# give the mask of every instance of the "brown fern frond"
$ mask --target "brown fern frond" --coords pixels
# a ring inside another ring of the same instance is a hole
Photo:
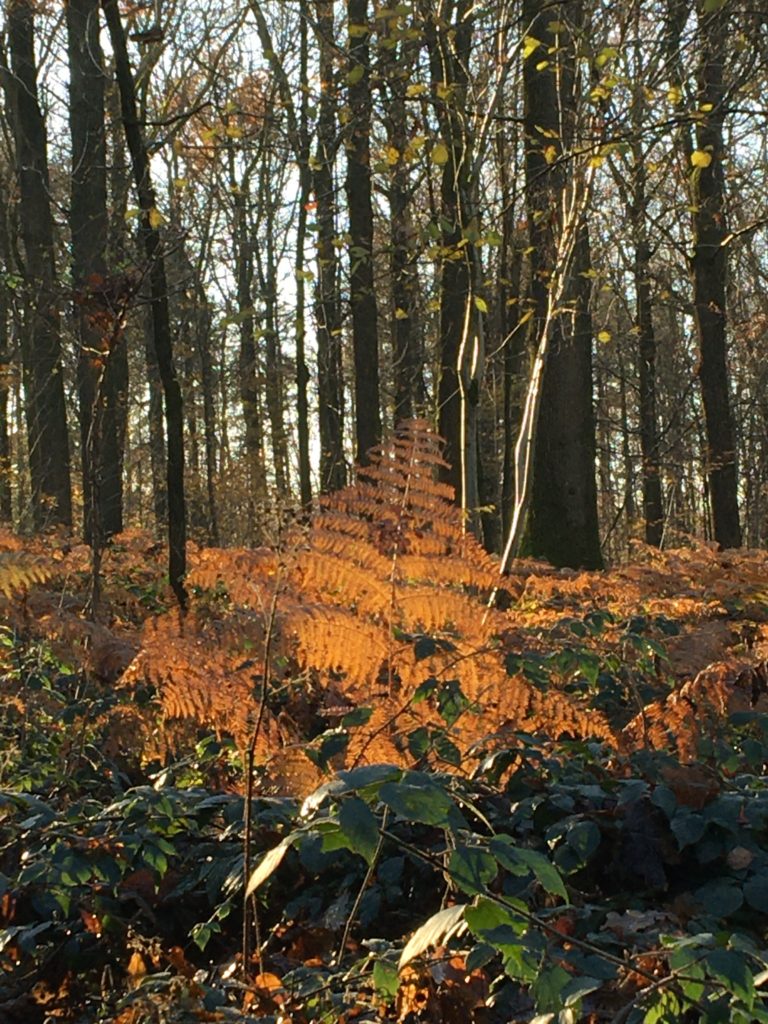
[[[496,564],[467,529],[460,510],[453,504],[453,490],[436,479],[443,465],[441,443],[424,422],[414,421],[374,452],[370,464],[359,470],[357,483],[323,498],[308,526],[289,529],[283,551],[198,552],[188,582],[203,591],[194,611],[184,619],[172,614],[160,617],[146,629],[141,652],[128,669],[126,679],[145,677],[156,685],[167,719],[205,724],[245,742],[264,691],[265,649],[269,635],[268,697],[258,751],[273,778],[307,775],[306,763],[290,753],[322,723],[362,703],[371,705],[374,717],[364,725],[351,727],[346,761],[382,759],[405,765],[410,760],[406,734],[419,726],[444,729],[437,696],[414,702],[414,693],[429,678],[435,687],[458,682],[469,703],[449,732],[462,752],[478,741],[515,728],[561,736],[612,738],[611,730],[602,716],[585,710],[563,692],[538,692],[523,676],[510,678],[503,667],[510,621],[499,609],[487,613],[483,596],[499,582]],[[289,711],[285,703],[292,688],[306,696]],[[553,574],[552,587],[567,585],[563,574]],[[273,690],[284,695],[277,704],[269,704]],[[597,578],[578,586],[598,587]],[[424,634],[435,642],[424,647]],[[514,584],[522,589],[523,574]]]
[[[0,552],[0,591],[4,596],[9,597],[18,592],[27,590],[32,585],[45,582],[54,574],[55,568],[53,564],[42,559],[30,559],[29,557],[12,550]]]
[[[355,609],[361,614],[375,616],[386,613],[391,603],[391,588],[365,568],[330,554],[317,551],[305,551],[298,556],[291,572],[291,577],[300,592],[313,604],[324,602]]]

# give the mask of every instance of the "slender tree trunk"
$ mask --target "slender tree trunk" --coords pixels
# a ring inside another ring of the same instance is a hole
[[[134,180],[142,214],[141,233],[149,269],[152,322],[152,338],[163,388],[167,452],[168,521],[169,547],[169,581],[181,608],[186,609],[187,597],[184,582],[186,570],[186,517],[184,483],[183,410],[181,390],[174,365],[164,256],[159,231],[155,224],[157,209],[148,154],[141,127],[137,117],[136,90],[128,56],[125,33],[116,0],[101,0],[105,15],[115,58],[116,76],[120,92],[122,119],[133,168]]]
[[[467,76],[474,24],[474,11],[470,0],[457,0],[441,18],[431,12],[426,22],[426,36],[433,79],[438,89],[437,111],[445,153],[439,153],[442,160],[440,216],[444,257],[440,268],[440,331],[439,432],[446,440],[445,457],[449,465],[442,478],[454,487],[457,502],[467,514],[469,527],[480,537],[478,443],[477,429],[480,388],[484,366],[484,328],[477,287],[479,257],[475,245],[478,229],[475,195],[476,183],[472,179],[471,139],[466,130],[464,108],[467,101]]]
[[[270,427],[272,465],[277,495],[285,500],[289,493],[288,459],[284,404],[283,371],[278,316],[278,278],[274,239],[276,231],[275,216],[275,197],[270,194],[271,171],[273,167],[267,149],[270,140],[265,139],[265,152],[262,160],[259,186],[260,202],[265,220],[264,243],[256,252],[259,274],[259,282],[264,308],[263,332],[265,363],[265,398]]]
[[[723,547],[739,547],[741,540],[737,492],[738,483],[734,429],[729,390],[726,330],[726,296],[727,252],[724,243],[727,232],[725,202],[723,127],[725,112],[724,66],[727,59],[728,13],[719,9],[708,14],[706,0],[699,2],[699,37],[698,116],[696,120],[696,156],[700,162],[692,168],[694,251],[692,263],[695,317],[700,349],[699,374],[706,422],[707,470],[715,540]]]
[[[301,91],[298,126],[298,158],[300,181],[300,191],[296,241],[296,324],[295,331],[298,455],[300,500],[302,509],[309,510],[312,499],[310,455],[309,450],[309,418],[307,389],[309,381],[309,373],[306,361],[306,281],[305,254],[307,227],[307,216],[311,193],[309,128],[308,41],[307,23],[308,19],[307,0],[300,0],[300,71]]]
[[[391,14],[388,10],[380,20],[381,41],[379,63],[387,94],[384,113],[390,157],[390,170],[388,183],[391,297],[390,335],[392,340],[392,355],[394,390],[394,424],[413,417],[418,403],[423,402],[419,309],[419,284],[414,224],[411,214],[412,185],[407,156],[409,137],[407,121],[406,92],[412,61],[406,40],[398,40]]]
[[[373,212],[371,186],[370,151],[371,110],[368,0],[347,0],[349,47],[348,97],[350,113],[347,141],[347,168],[346,189],[348,204],[350,243],[350,296],[355,376],[356,460],[361,465],[367,464],[369,450],[381,442],[381,424],[379,382],[378,311],[375,290],[373,252]]]
[[[317,207],[317,275],[316,308],[318,364],[320,458],[320,488],[323,493],[343,487],[347,481],[343,447],[344,400],[341,344],[342,338],[338,282],[338,262],[334,245],[336,234],[336,207],[333,168],[337,143],[336,124],[336,102],[333,6],[331,0],[315,0],[316,26],[319,47],[320,87],[321,91],[317,127],[317,154],[315,159],[314,188]]]
[[[34,48],[34,4],[29,0],[6,0],[7,29],[11,68],[3,67],[4,87],[11,115],[16,152],[21,230],[24,251],[29,320],[25,334],[23,355],[26,399],[25,405],[31,475],[34,523],[38,527],[53,523],[71,526],[72,518],[69,448],[60,342],[59,313],[57,303],[53,219],[51,209],[45,120],[39,104]]]
[[[0,289],[0,520],[10,525],[13,518],[12,486],[13,470],[9,417],[9,403],[13,373],[13,366],[11,356],[10,335],[11,313],[10,290],[3,285]],[[3,183],[0,187],[0,265],[9,270],[11,266],[11,243],[7,211],[8,203],[6,188]]]
[[[249,234],[247,201],[249,185],[247,181],[237,181],[234,151],[230,149],[230,185],[234,194],[234,213],[235,219],[234,236],[238,318],[240,342],[239,353],[239,384],[244,423],[244,446],[248,469],[250,517],[249,530],[257,529],[257,506],[266,496],[266,475],[264,461],[261,397],[258,381],[258,365],[255,338],[255,318],[253,288],[253,261],[252,244]]]
[[[555,316],[542,378],[540,413],[535,437],[528,542],[532,553],[558,565],[591,568],[601,567],[595,475],[595,426],[592,393],[592,327],[589,303],[590,246],[586,225],[579,226],[570,278],[565,285],[563,306],[572,312]],[[538,339],[545,328],[548,304],[548,286],[553,274],[558,232],[563,230],[563,198],[568,182],[568,161],[561,159],[572,147],[577,112],[574,75],[575,49],[566,23],[577,14],[570,6],[553,6],[544,0],[524,0],[523,19],[528,35],[542,43],[542,51],[554,55],[542,65],[535,51],[524,60],[526,175],[531,256],[531,292],[533,337]]]
[[[105,75],[99,35],[99,0],[69,0],[66,10],[70,76],[70,126],[72,142],[72,168],[70,217],[75,305],[74,313],[78,340],[78,380],[85,538],[96,550],[106,539],[122,530],[122,451],[118,444],[116,411],[115,376],[111,364],[118,345],[122,345],[119,298],[112,295],[107,283],[106,254],[108,227],[106,177],[105,98]]]

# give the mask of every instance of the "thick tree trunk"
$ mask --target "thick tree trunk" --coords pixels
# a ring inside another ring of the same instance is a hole
[[[122,451],[119,445],[113,360],[122,344],[120,297],[111,295],[107,285],[106,253],[108,229],[106,176],[105,100],[105,74],[99,36],[99,0],[69,0],[66,9],[70,76],[70,100],[69,109],[72,150],[71,207],[72,262],[75,303],[74,313],[78,342],[78,378],[85,540],[96,548],[122,529]]]
[[[38,528],[53,523],[71,526],[72,518],[69,448],[60,343],[59,312],[57,306],[55,259],[45,120],[39,104],[34,49],[34,4],[29,0],[7,0],[7,31],[11,63],[10,74],[4,69],[4,87],[10,110],[16,151],[21,231],[24,252],[29,321],[26,326],[23,348],[26,417],[31,475],[34,523]]]
[[[381,425],[379,383],[378,312],[374,279],[373,248],[373,211],[371,187],[370,150],[371,110],[368,0],[347,0],[349,47],[348,95],[350,116],[346,146],[347,154],[346,190],[348,205],[350,244],[350,296],[355,377],[356,459],[361,466],[368,462],[368,451],[381,442]]]
[[[157,209],[147,148],[137,116],[136,90],[128,56],[125,33],[116,0],[102,0],[105,15],[115,58],[116,79],[120,90],[122,119],[133,168],[134,180],[142,216],[141,233],[148,265],[151,300],[152,338],[163,388],[166,434],[167,460],[169,559],[169,581],[180,606],[186,609],[187,597],[184,582],[186,570],[186,516],[184,482],[183,406],[180,386],[174,365],[164,256],[159,231],[155,224]]]
[[[726,331],[726,295],[727,253],[724,242],[727,233],[725,203],[723,124],[725,113],[724,65],[727,58],[728,16],[724,11],[707,12],[707,4],[702,0],[699,6],[699,47],[698,116],[696,120],[696,150],[701,164],[692,168],[694,251],[692,263],[694,308],[700,349],[700,379],[705,416],[707,441],[707,470],[715,540],[723,547],[739,547],[741,542],[737,492],[738,484],[735,437],[729,390]]]
[[[562,566],[593,568],[603,565],[599,542],[595,472],[595,428],[592,391],[592,327],[589,303],[590,248],[586,225],[579,226],[569,280],[565,282],[563,308],[572,310],[554,317],[543,374],[540,411],[535,437],[528,538],[531,553]],[[557,55],[543,66],[534,52],[524,61],[526,178],[531,255],[531,293],[533,337],[538,340],[545,329],[549,283],[553,276],[558,233],[564,229],[562,196],[568,184],[568,162],[560,159],[571,147],[576,113],[574,91],[574,50],[566,25],[572,9],[561,6],[553,7],[544,0],[524,0],[523,19],[528,34],[543,43],[543,51]]]

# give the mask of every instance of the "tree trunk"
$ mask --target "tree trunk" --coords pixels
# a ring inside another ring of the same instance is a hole
[[[26,399],[25,406],[31,475],[34,523],[37,528],[53,523],[71,526],[72,517],[69,448],[60,342],[59,313],[57,306],[53,216],[51,210],[45,120],[39,104],[34,49],[34,4],[29,0],[7,0],[7,28],[12,74],[4,67],[4,85],[12,122],[16,152],[21,230],[24,251],[29,320],[24,333],[23,354]]]
[[[445,457],[450,466],[441,477],[455,488],[456,500],[466,514],[469,527],[479,536],[483,533],[479,509],[477,421],[484,360],[484,329],[477,291],[479,257],[475,245],[478,234],[475,183],[472,178],[472,141],[466,128],[464,107],[467,101],[467,71],[471,51],[475,12],[469,0],[458,0],[440,19],[432,12],[426,20],[426,35],[432,74],[438,93],[437,113],[445,152],[438,153],[442,164],[440,221],[443,256],[440,271],[440,329],[439,432],[446,440]]]
[[[570,278],[565,284],[563,310],[554,319],[542,378],[540,413],[535,437],[528,538],[531,553],[556,565],[593,568],[603,565],[599,542],[595,472],[595,427],[592,393],[592,327],[589,303],[590,246],[585,224],[579,226]],[[553,7],[544,0],[524,0],[523,19],[527,34],[542,43],[542,51],[555,55],[541,67],[537,51],[525,58],[523,73],[525,96],[525,158],[531,257],[531,295],[533,337],[538,339],[545,327],[548,304],[548,287],[553,275],[558,233],[564,229],[563,198],[568,182],[568,161],[561,158],[571,150],[577,112],[574,91],[574,47],[566,25],[573,9],[561,5]]]
[[[99,548],[106,539],[122,530],[122,451],[119,447],[113,358],[122,342],[120,297],[109,293],[105,258],[108,232],[105,119],[105,75],[99,35],[99,0],[69,0],[66,11],[70,76],[70,100],[69,109],[72,150],[71,206],[72,268],[75,297],[74,317],[78,341],[78,381],[84,512],[84,535],[87,543]]]
[[[162,243],[156,223],[157,209],[148,154],[141,127],[137,118],[136,91],[128,56],[125,33],[116,0],[102,0],[105,15],[115,58],[116,76],[120,92],[122,119],[133,168],[134,180],[142,216],[141,233],[148,265],[151,300],[152,338],[163,388],[167,453],[168,522],[169,546],[169,581],[181,608],[186,610],[187,598],[184,582],[186,570],[186,517],[184,483],[183,410],[181,390],[174,365],[168,301],[168,292]]]
[[[317,275],[316,306],[318,366],[320,456],[320,492],[334,491],[346,484],[346,470],[343,448],[344,401],[341,342],[342,338],[338,281],[338,262],[334,245],[336,234],[336,207],[333,168],[337,143],[336,128],[336,102],[333,6],[331,0],[315,0],[316,28],[318,38],[321,91],[317,125],[317,150],[313,183],[317,207]]]
[[[699,36],[698,115],[696,121],[696,152],[692,155],[700,161],[691,171],[693,200],[694,253],[692,262],[694,309],[700,349],[699,375],[706,422],[707,470],[715,540],[723,547],[739,547],[741,540],[737,494],[738,484],[734,430],[729,391],[726,332],[726,291],[727,257],[724,241],[727,235],[723,162],[723,123],[725,112],[724,64],[727,58],[728,13],[718,10],[707,14],[707,3],[703,0],[699,6]]]
[[[379,22],[382,39],[379,56],[379,64],[386,91],[386,102],[383,108],[389,151],[392,155],[388,182],[391,297],[391,335],[394,393],[394,421],[395,425],[414,416],[417,405],[423,404],[424,392],[422,377],[419,310],[419,284],[414,226],[411,211],[413,189],[407,155],[409,136],[407,121],[406,91],[413,61],[409,53],[407,40],[399,40],[392,24],[391,12],[383,11]]]
[[[300,192],[296,242],[296,309],[295,334],[299,484],[301,505],[304,510],[310,509],[312,499],[309,445],[309,421],[307,388],[310,379],[306,361],[306,282],[305,255],[308,205],[311,193],[311,182],[309,136],[309,114],[307,0],[300,0],[300,69],[301,91],[298,126],[298,158],[300,183]]]
[[[368,8],[367,0],[347,0],[349,37],[348,96],[350,115],[346,145],[347,155],[347,171],[346,186],[349,222],[350,296],[355,377],[356,459],[359,465],[367,464],[369,451],[381,442],[381,425],[379,383],[378,312],[374,279],[373,248],[373,215],[370,160],[371,107]]]

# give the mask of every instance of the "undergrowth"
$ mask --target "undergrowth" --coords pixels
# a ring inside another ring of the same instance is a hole
[[[330,498],[309,524],[289,526],[278,549],[190,552],[192,609],[183,620],[170,607],[156,544],[137,532],[118,538],[106,554],[103,602],[96,619],[87,617],[88,551],[53,539],[37,545],[0,537],[8,553],[0,647],[0,1022],[111,1021],[395,1022],[741,1022],[768,1020],[764,991],[768,978],[768,721],[766,555],[758,552],[720,553],[704,544],[662,554],[639,549],[636,562],[608,573],[575,573],[519,561],[492,610],[493,570],[432,478],[440,450],[419,425],[379,455],[361,483]]]

